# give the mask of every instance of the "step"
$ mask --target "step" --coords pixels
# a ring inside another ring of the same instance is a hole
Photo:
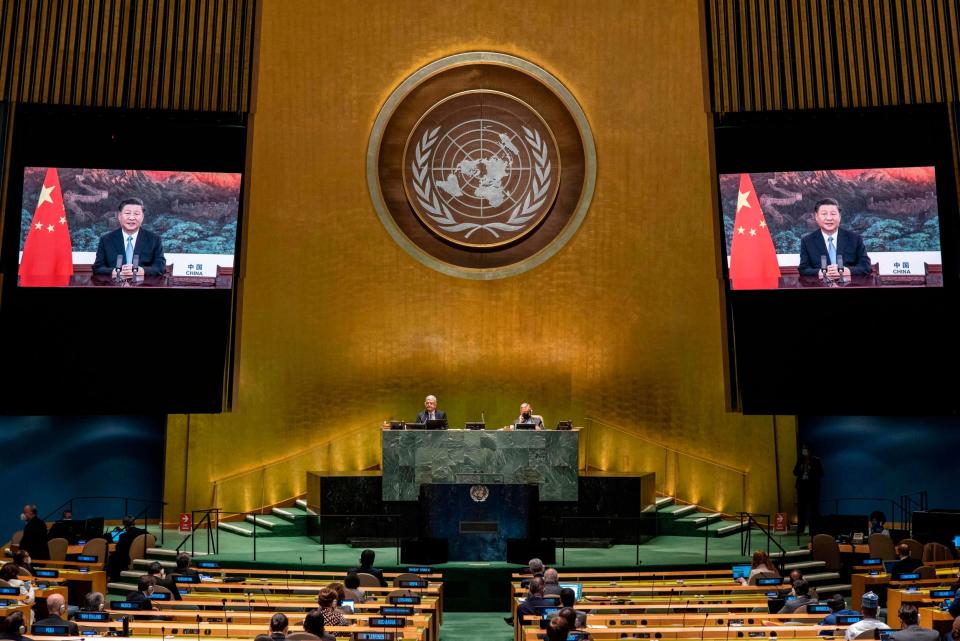
[[[245,522],[236,522],[234,523],[221,521],[218,525],[218,528],[224,531],[246,537],[253,537],[253,526]],[[257,536],[263,536],[269,534],[263,529],[258,527]]]
[[[836,593],[843,595],[850,595],[852,588],[852,584],[830,584],[832,585],[817,586],[818,597],[822,599],[829,597]]]
[[[108,589],[125,595],[131,592],[137,591],[138,587],[138,583],[114,582],[110,582],[106,585]]]
[[[283,519],[272,515],[250,515],[248,514],[244,520],[248,523],[256,523],[257,528],[264,528],[271,531],[280,526],[289,525],[289,523]]]
[[[173,561],[165,561],[147,558],[143,559],[135,559],[132,563],[135,568],[141,568],[143,571],[138,576],[147,570],[148,566],[154,562],[158,562],[166,570],[171,570],[176,568],[176,563]]]
[[[147,549],[146,553],[149,558],[156,560],[159,558],[157,557],[175,559],[180,552],[173,548],[166,548],[152,547]],[[208,552],[197,551],[190,553],[187,545],[185,545],[181,552],[186,552],[192,556],[192,557],[207,556]],[[200,536],[205,536],[205,534],[201,535],[198,535],[197,542],[201,540]]]
[[[804,561],[784,564],[784,572],[789,572],[795,569],[798,569],[802,571],[823,568],[827,565],[824,561],[815,561],[812,560],[808,561]]]
[[[747,529],[748,525],[747,523],[733,522],[733,523],[725,521],[716,531],[718,537],[726,537],[740,532]]]
[[[272,507],[272,514],[290,523],[304,522],[310,515],[306,509],[295,507]]]
[[[674,504],[674,497],[668,496],[664,496],[656,498],[655,503],[655,508],[658,510]]]
[[[839,573],[835,572],[822,572],[820,573],[805,574],[804,579],[810,584],[826,581],[835,581],[840,579]]]
[[[657,511],[657,514],[669,518],[674,518],[676,519],[691,515],[697,512],[697,507],[694,505],[671,505],[663,509]]]
[[[316,512],[315,512],[308,507],[305,499],[297,499],[295,502],[296,507],[302,509],[312,516],[316,516]]]
[[[810,555],[810,550],[806,548],[800,548],[802,549],[787,550],[785,553],[778,551],[770,553],[770,557],[778,559],[784,557],[789,558],[806,557]]]

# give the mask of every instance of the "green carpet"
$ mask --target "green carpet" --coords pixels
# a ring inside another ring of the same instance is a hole
[[[503,612],[461,612],[445,613],[440,635],[442,641],[476,641],[480,639],[487,641],[511,641],[513,637],[513,628],[504,622],[503,618],[509,615],[509,611]]]

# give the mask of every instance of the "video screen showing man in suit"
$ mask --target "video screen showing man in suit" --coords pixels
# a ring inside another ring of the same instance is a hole
[[[725,173],[718,176],[728,282],[731,290],[757,290],[832,287],[943,287],[939,192],[945,188],[937,182],[937,167],[931,166],[830,169],[816,168],[796,170]]]
[[[114,274],[117,264],[121,266],[115,277],[122,279],[132,279],[135,275],[134,257],[137,256],[137,268],[146,276],[164,275],[166,264],[160,235],[142,227],[145,218],[144,203],[138,198],[128,198],[121,201],[118,208],[117,217],[120,227],[101,236],[99,241],[93,266],[94,273],[104,275]]]
[[[425,397],[424,406],[424,410],[417,414],[416,423],[425,423],[429,420],[437,420],[442,421],[442,429],[448,429],[447,417],[445,412],[437,409],[437,398],[433,395],[429,395]]]
[[[853,274],[866,275],[871,273],[871,262],[862,239],[857,233],[840,226],[842,214],[838,201],[832,198],[823,198],[814,204],[814,219],[819,229],[806,235],[801,239],[799,273],[804,276],[818,276],[822,279],[839,280],[841,276],[849,278]]]
[[[232,288],[242,184],[241,173],[163,170],[41,167],[28,167],[24,169],[20,224],[20,258],[17,283],[21,287],[130,287],[226,289]]]

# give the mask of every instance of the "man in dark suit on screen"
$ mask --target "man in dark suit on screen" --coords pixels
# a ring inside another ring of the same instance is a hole
[[[806,235],[801,239],[799,271],[800,276],[818,276],[832,280],[853,275],[867,275],[871,273],[872,266],[861,237],[853,231],[840,228],[841,210],[838,202],[831,198],[825,198],[815,203],[814,216],[819,229]],[[838,267],[838,257],[842,257],[843,268]],[[826,262],[826,274],[823,270],[823,262]]]
[[[121,201],[118,210],[119,229],[107,233],[100,237],[95,260],[92,269],[95,274],[106,275],[115,275],[122,279],[132,279],[135,275],[133,263],[136,255],[138,262],[139,275],[156,276],[165,274],[166,264],[160,236],[142,227],[145,213],[143,202],[137,198],[129,198]],[[121,265],[119,272],[116,271],[119,257]]]
[[[425,409],[418,414],[416,420],[417,423],[425,423],[429,420],[438,420],[443,421],[442,425],[443,429],[448,429],[447,417],[445,412],[437,409],[437,398],[433,395],[428,395],[425,399],[424,405]]]

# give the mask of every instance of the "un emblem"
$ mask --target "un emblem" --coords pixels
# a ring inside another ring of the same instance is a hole
[[[548,125],[530,106],[508,94],[479,90],[455,95],[434,105],[411,132],[404,156],[404,184],[409,202],[424,224],[443,238],[460,245],[478,247],[493,247],[513,241],[534,229],[550,209],[556,195],[561,167],[556,142]]]
[[[469,493],[471,498],[474,502],[485,502],[489,496],[489,488],[484,485],[474,485],[470,487]]]
[[[595,184],[596,160],[592,136],[585,116],[570,92],[552,75],[528,61],[504,54],[477,52],[443,58],[415,72],[400,84],[383,106],[372,130],[367,157],[367,179],[374,207],[390,236],[419,262],[450,275],[478,279],[501,278],[526,271],[549,259],[573,236],[587,213]]]

